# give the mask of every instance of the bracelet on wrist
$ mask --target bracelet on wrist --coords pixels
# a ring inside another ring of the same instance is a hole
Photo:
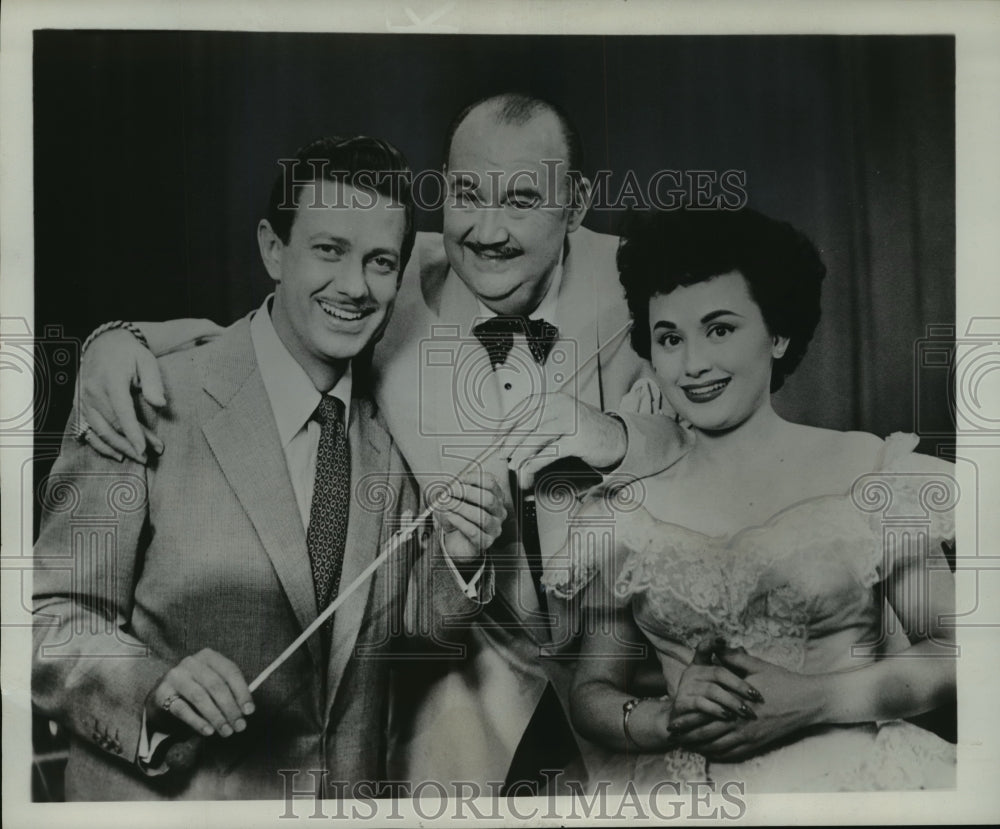
[[[149,349],[149,344],[141,329],[132,322],[120,320],[116,320],[102,324],[91,332],[82,345],[80,353],[81,357],[95,340],[101,335],[109,331],[121,329],[125,330],[132,334],[145,348]]]
[[[629,728],[629,720],[632,713],[639,704],[645,701],[655,700],[656,701],[663,701],[669,698],[669,695],[664,695],[660,697],[639,697],[630,699],[625,702],[622,707],[623,713],[622,725],[627,744],[630,744],[642,750],[643,749],[631,734]]]

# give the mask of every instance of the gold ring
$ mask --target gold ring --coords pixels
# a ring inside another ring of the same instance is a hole
[[[161,704],[162,709],[168,713],[173,703],[179,698],[179,694],[172,694],[165,698]]]

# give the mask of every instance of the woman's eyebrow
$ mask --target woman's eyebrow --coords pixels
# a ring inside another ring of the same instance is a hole
[[[725,309],[720,309],[708,313],[701,318],[701,324],[706,324],[722,316],[732,316],[744,318],[742,314]],[[668,320],[657,320],[653,326],[654,329],[659,328],[676,329],[677,325],[673,322]]]
[[[729,315],[731,316],[744,317],[739,313],[724,309],[714,311],[710,312],[702,317],[700,321],[703,324],[710,322],[720,317]]]

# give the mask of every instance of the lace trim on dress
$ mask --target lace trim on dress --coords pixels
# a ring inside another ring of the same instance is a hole
[[[613,586],[620,601],[650,589],[667,591],[674,598],[721,622],[721,607],[735,607],[752,592],[763,568],[775,564],[780,549],[793,556],[822,544],[824,554],[835,555],[854,570],[859,584],[868,588],[884,579],[892,568],[917,563],[942,543],[954,538],[954,505],[958,498],[954,479],[940,473],[921,473],[898,469],[919,441],[914,434],[895,433],[885,440],[873,472],[861,477],[848,492],[814,496],[790,505],[760,525],[748,527],[729,536],[710,536],[676,524],[659,521],[640,506],[630,505],[627,511],[615,508],[615,494],[602,492],[579,511],[573,522],[584,526],[592,516],[608,515],[614,527],[614,549],[577,539],[564,550],[564,565],[548,568],[541,583],[552,595],[569,600],[601,574],[618,574]],[[776,545],[772,533],[780,531],[782,543]],[[720,579],[719,561],[725,562],[724,578]]]

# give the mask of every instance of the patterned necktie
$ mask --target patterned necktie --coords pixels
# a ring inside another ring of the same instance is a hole
[[[504,363],[513,345],[513,334],[518,333],[525,335],[533,359],[540,365],[544,364],[559,334],[557,327],[543,319],[530,319],[520,316],[498,315],[475,326],[473,332],[476,337],[487,350],[493,368]]]
[[[337,594],[342,571],[347,533],[351,483],[350,451],[346,432],[343,402],[325,393],[312,417],[322,425],[318,448],[314,484],[307,535],[307,548],[311,564],[318,611],[322,611]]]

